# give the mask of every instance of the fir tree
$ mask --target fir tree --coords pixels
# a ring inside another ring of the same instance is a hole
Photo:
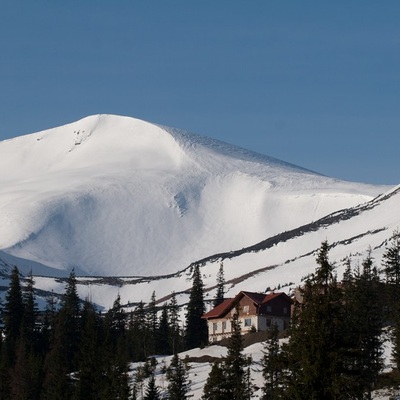
[[[224,301],[224,296],[225,292],[224,291],[225,282],[223,264],[221,261],[217,277],[217,285],[216,296],[213,303],[214,307],[216,307]]]
[[[179,306],[178,306],[175,292],[172,292],[171,299],[169,305],[169,318],[170,348],[173,354],[178,353],[183,349],[180,330]]]
[[[230,391],[226,382],[226,375],[225,370],[223,364],[222,365],[218,362],[214,362],[210,373],[204,386],[202,400],[230,400],[232,399]]]
[[[397,370],[400,370],[400,232],[396,230],[390,239],[389,245],[386,248],[382,258],[383,271],[386,277],[387,297],[389,305],[390,303],[389,313],[389,317],[392,326],[391,333],[393,346],[392,355],[393,361],[395,362]]]
[[[75,397],[81,399],[92,400],[100,399],[103,390],[104,374],[104,360],[100,337],[100,320],[93,306],[90,302],[86,301],[83,308],[81,317],[82,325],[82,336],[78,355],[77,359],[78,367],[76,375],[76,380]]]
[[[128,336],[126,330],[126,316],[121,305],[120,296],[118,295],[111,309],[107,312],[104,324],[105,326],[105,344],[104,348],[105,372],[106,379],[104,382],[104,392],[103,397],[123,400],[129,398],[129,363],[127,347],[128,347]]]
[[[143,398],[143,400],[161,400],[160,391],[155,382],[155,377],[153,372],[150,377],[147,385],[145,394]]]
[[[44,369],[44,381],[42,395],[42,400],[64,400],[72,398],[72,390],[71,383],[69,376],[68,364],[66,358],[67,350],[63,332],[64,326],[63,322],[60,318],[56,318],[54,329],[50,345],[50,349],[46,355]]]
[[[157,315],[156,298],[155,291],[153,291],[147,310],[146,316],[147,318],[147,328],[148,332],[147,337],[147,348],[148,354],[152,355],[156,353],[157,343],[157,338],[158,324]]]
[[[11,274],[10,285],[6,296],[6,300],[4,308],[4,328],[8,350],[12,352],[8,355],[12,356],[12,353],[14,351],[16,342],[21,333],[21,329],[24,309],[19,271],[17,267],[14,267]]]
[[[279,331],[277,325],[273,324],[269,333],[269,336],[265,343],[264,347],[262,363],[264,383],[263,392],[263,400],[277,400],[282,398],[282,389],[283,373],[284,367],[282,354],[279,343],[278,337]]]
[[[397,290],[400,286],[400,232],[396,230],[390,239],[390,244],[386,248],[382,258],[383,270],[386,276],[386,283],[394,286]]]
[[[27,284],[24,290],[23,295],[23,300],[24,310],[22,322],[22,333],[25,342],[28,347],[32,350],[37,343],[37,335],[36,322],[38,313],[38,309],[34,293],[34,282],[32,272],[27,276]]]
[[[130,345],[134,350],[134,360],[139,361],[144,361],[148,355],[147,348],[147,330],[145,312],[144,307],[144,303],[141,301],[136,308],[133,313],[132,318],[131,327],[129,331],[129,339]]]
[[[377,381],[378,375],[383,366],[382,356],[383,352],[382,332],[383,324],[382,308],[380,299],[381,293],[381,289],[377,269],[374,267],[370,249],[366,258],[362,264],[362,274],[356,279],[356,283],[353,289],[354,307],[352,331],[357,333],[358,341],[354,358],[354,362],[357,367],[358,376],[357,380],[360,392],[366,393],[366,398],[371,400],[371,393]]]
[[[158,323],[158,328],[157,353],[165,355],[170,354],[170,345],[169,347],[170,339],[170,330],[168,317],[168,313],[167,304],[163,304],[159,325]]]
[[[77,282],[74,270],[72,270],[68,278],[60,310],[57,316],[58,322],[61,326],[61,340],[65,342],[65,355],[68,371],[72,372],[76,370],[76,359],[80,343],[81,328],[80,321],[80,300],[77,291]]]
[[[186,370],[184,365],[182,361],[176,353],[172,359],[170,365],[167,370],[167,380],[169,381],[168,388],[168,395],[169,400],[183,400],[187,398],[187,394],[189,389],[188,378]]]
[[[126,315],[121,304],[121,298],[119,293],[113,304],[112,308],[110,308],[106,314],[105,319],[105,329],[106,329],[108,345],[115,350],[119,341],[125,339],[127,322],[126,319]]]
[[[205,313],[204,294],[204,289],[199,267],[197,264],[194,268],[192,280],[193,281],[188,304],[186,318],[186,345],[187,349],[203,346],[207,343],[208,333],[207,322],[201,316]]]
[[[230,398],[233,400],[245,400],[251,398],[252,388],[249,384],[250,380],[250,376],[246,376],[246,369],[251,362],[243,355],[243,339],[241,333],[238,308],[237,307],[231,321],[232,333],[228,342],[228,351],[224,366],[224,370],[226,382],[229,392]]]
[[[317,262],[318,266],[314,274],[309,276],[302,291],[303,300],[300,308],[297,304],[293,319],[288,351],[290,371],[288,385],[288,396],[301,399],[322,399],[326,400],[340,399],[343,391],[342,371],[343,367],[341,363],[343,347],[342,342],[343,331],[342,318],[342,295],[337,283],[334,265],[329,262],[328,255],[329,247],[327,242],[323,242],[317,256]]]

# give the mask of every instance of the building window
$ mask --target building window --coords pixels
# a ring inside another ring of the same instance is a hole
[[[271,319],[266,319],[266,323],[267,327],[271,327]]]
[[[269,305],[268,304],[266,308],[267,312],[272,312],[272,307]]]
[[[245,314],[249,314],[249,306],[247,305],[245,306],[243,306],[243,313]]]
[[[213,323],[213,332],[216,332],[218,328],[218,323]]]
[[[287,307],[284,307],[283,309],[283,313],[286,314],[288,313],[288,311]]]
[[[223,321],[222,324],[222,329],[223,331],[226,330],[226,321]]]
[[[246,318],[244,321],[244,326],[247,327],[251,327],[252,323],[252,322],[251,318]]]

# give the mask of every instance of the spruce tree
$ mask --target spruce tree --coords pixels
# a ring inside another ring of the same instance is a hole
[[[371,394],[377,381],[379,373],[383,367],[383,344],[382,337],[383,321],[381,297],[381,287],[379,277],[371,255],[370,249],[366,258],[362,264],[362,274],[357,278],[353,293],[355,306],[354,309],[354,323],[352,327],[353,331],[357,332],[358,340],[358,345],[354,360],[357,367],[358,376],[357,380],[360,390],[365,393],[367,399],[371,400]]]
[[[4,329],[8,351],[10,351],[9,356],[11,356],[15,350],[16,342],[21,333],[22,321],[23,320],[24,306],[23,302],[19,271],[17,267],[14,267],[11,274],[10,281],[10,285],[6,296],[6,300],[4,308]]]
[[[165,355],[171,354],[170,347],[170,329],[168,317],[168,311],[167,304],[163,304],[160,320],[158,326],[158,331],[157,338],[158,336],[157,345],[157,353]]]
[[[32,399],[40,397],[43,375],[43,369],[44,351],[39,347],[40,339],[40,334],[36,326],[38,310],[34,293],[34,282],[31,272],[26,279],[27,284],[22,294],[24,310],[21,325],[21,332],[17,341],[15,363],[11,372],[11,389],[12,397],[16,399],[23,399],[27,398]]]
[[[61,340],[65,342],[65,355],[68,371],[72,372],[76,370],[77,365],[76,360],[80,343],[81,328],[80,319],[80,300],[77,291],[77,282],[74,270],[72,270],[68,278],[60,310],[57,316],[57,323],[60,324],[61,332]]]
[[[221,261],[217,277],[217,285],[216,294],[213,305],[216,307],[224,301],[224,296],[225,292],[224,291],[225,282],[223,264]]]
[[[22,335],[24,336],[24,340],[27,345],[32,351],[37,344],[38,338],[38,333],[36,327],[36,322],[38,314],[38,309],[35,297],[34,290],[34,280],[31,271],[26,280],[27,284],[23,292],[23,301],[24,311],[22,321]]]
[[[111,349],[116,350],[117,344],[120,340],[125,340],[126,333],[127,321],[126,315],[121,304],[121,298],[119,294],[118,294],[114,302],[112,307],[107,312],[105,318],[105,326],[107,338],[106,339]]]
[[[400,232],[397,230],[393,232],[393,233],[390,239],[389,244],[386,248],[382,258],[383,270],[386,276],[386,283],[393,286],[397,289],[400,287]],[[394,293],[398,299],[400,296],[398,293]]]
[[[145,394],[143,398],[143,400],[161,400],[160,390],[157,386],[155,382],[155,377],[154,373],[152,373],[148,381]]]
[[[224,365],[218,362],[214,362],[210,373],[204,386],[202,400],[232,400],[231,394],[226,381],[226,376],[225,372]]]
[[[204,294],[204,289],[199,266],[195,265],[192,278],[192,287],[190,294],[186,317],[186,348],[189,349],[202,346],[206,344],[208,339],[208,329],[206,320],[202,319],[202,315],[205,313]]]
[[[328,259],[329,246],[326,241],[321,244],[317,257],[318,266],[315,272],[308,277],[302,290],[302,305],[296,307],[291,327],[291,333],[288,350],[290,372],[288,380],[287,395],[294,398],[316,400],[322,399],[327,400],[340,399],[343,393],[342,358],[343,347],[342,342],[343,333],[342,316],[343,309],[342,294],[337,282],[334,265]]]
[[[153,291],[148,307],[146,311],[147,327],[147,348],[148,354],[154,355],[156,352],[157,344],[157,340],[158,322],[157,317],[156,296],[155,291]]]
[[[251,398],[252,392],[252,387],[248,384],[250,380],[246,373],[246,368],[250,365],[250,360],[246,358],[243,352],[243,339],[241,333],[241,328],[239,320],[239,314],[237,307],[231,321],[232,332],[228,342],[228,351],[224,366],[225,378],[231,400],[246,400]]]
[[[126,329],[126,316],[121,305],[120,295],[118,295],[111,309],[107,312],[104,323],[105,329],[104,363],[105,371],[104,392],[103,397],[123,400],[129,398],[129,380],[128,337]]]
[[[178,305],[175,292],[172,292],[171,299],[169,305],[169,316],[168,314],[169,319],[170,347],[172,354],[178,353],[183,350],[181,333],[180,328],[179,306]]]
[[[187,394],[189,389],[188,379],[188,375],[185,368],[184,364],[179,357],[177,353],[175,353],[167,370],[166,376],[169,382],[168,387],[168,400],[183,400],[187,398]]]
[[[130,344],[134,349],[134,361],[144,361],[148,355],[147,346],[147,329],[145,311],[144,307],[144,303],[141,301],[133,312],[132,321],[131,327],[129,333],[130,340]]]
[[[278,337],[279,331],[277,325],[273,324],[269,332],[269,336],[264,345],[262,364],[262,371],[264,380],[263,395],[263,400],[277,400],[282,398],[282,387],[284,366],[282,352],[281,353]]]
[[[103,391],[104,373],[104,366],[105,360],[103,355],[103,351],[100,334],[100,326],[101,322],[97,313],[94,307],[90,302],[86,301],[81,314],[82,335],[77,360],[77,365],[75,395],[76,398],[88,400],[93,399],[93,400],[100,399]]]
[[[393,234],[387,247],[386,248],[382,258],[383,271],[386,277],[387,299],[388,304],[390,304],[389,312],[388,316],[392,326],[391,333],[391,337],[393,345],[392,356],[394,362],[395,362],[397,370],[400,370],[400,233],[397,229]]]
[[[43,389],[41,397],[44,400],[64,400],[72,398],[72,386],[69,377],[68,360],[66,359],[67,349],[64,334],[64,322],[57,316],[54,327],[54,331],[51,338],[50,347],[45,359],[44,372],[44,380]]]

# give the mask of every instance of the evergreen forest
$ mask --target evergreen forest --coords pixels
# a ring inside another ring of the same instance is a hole
[[[182,351],[207,345],[207,322],[200,317],[205,313],[204,291],[199,265],[192,268],[192,285],[184,322],[180,318],[181,314],[174,292],[168,303],[159,304],[153,291],[149,304],[139,303],[131,313],[124,312],[119,295],[106,313],[100,313],[90,301],[82,301],[77,294],[77,280],[73,270],[69,277],[60,303],[49,295],[45,311],[37,308],[33,276],[22,277],[17,267],[13,268],[5,300],[0,306],[0,400],[57,399],[187,399],[190,388],[187,362],[178,356]],[[295,399],[302,400],[354,400],[372,399],[373,390],[384,385],[400,385],[400,233],[395,231],[386,246],[381,265],[375,265],[372,248],[360,265],[353,265],[350,257],[345,260],[345,272],[339,281],[336,270],[337,265],[329,259],[330,246],[327,241],[322,243],[317,255],[315,272],[305,278],[293,306],[292,321],[285,341],[278,340],[283,334],[273,325],[265,342],[262,362],[256,367],[262,370],[263,386],[257,388],[252,379],[253,362],[244,353],[239,312],[232,314],[232,334],[228,340],[226,357],[214,362],[203,390],[202,400],[246,400],[261,392],[263,400]],[[173,355],[170,364],[165,366],[166,388],[158,387],[155,375],[156,354]],[[383,374],[383,349],[385,337],[392,342],[392,359],[395,367],[391,373]],[[218,275],[215,306],[224,299],[224,276],[222,263]],[[130,365],[135,362],[142,362],[141,367],[132,372]]]

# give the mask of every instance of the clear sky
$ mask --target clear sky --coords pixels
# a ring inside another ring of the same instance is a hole
[[[130,0],[40,1],[0,0],[0,140],[69,123],[88,115],[101,113],[126,115],[199,133],[269,155],[327,175],[347,180],[383,184],[400,184],[400,1],[340,0],[288,1],[282,0],[220,1]]]

